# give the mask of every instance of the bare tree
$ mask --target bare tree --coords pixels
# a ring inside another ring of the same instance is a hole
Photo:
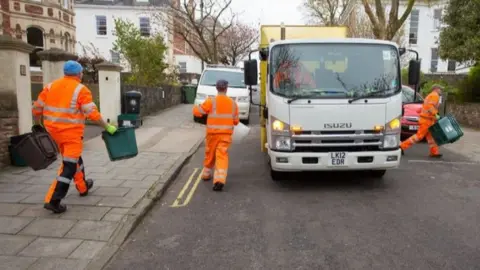
[[[83,54],[79,57],[78,61],[82,66],[84,70],[84,74],[83,81],[85,83],[98,83],[98,70],[96,67],[97,64],[102,63],[105,59],[101,54],[98,48],[97,49],[91,41],[88,45],[84,45],[79,42],[78,43],[80,46]]]
[[[259,33],[257,29],[249,25],[237,22],[222,35],[221,39],[220,48],[222,51],[222,56],[220,62],[225,64],[234,66],[241,60],[245,58],[248,54],[252,46],[257,40],[259,36]]]
[[[221,57],[221,38],[227,30],[231,28],[234,23],[235,15],[231,12],[230,7],[232,0],[202,0],[203,7],[194,0],[173,0],[168,6],[168,10],[167,14],[160,12],[154,13],[154,18],[162,23],[173,36],[176,41],[184,41],[197,57],[207,63],[218,63]],[[197,17],[200,13],[200,18]]]
[[[408,0],[404,1],[400,0],[361,0],[362,4],[367,15],[372,25],[372,30],[376,39],[393,40],[397,33],[399,31],[410,14],[416,2],[424,2],[428,4],[438,1],[439,0]],[[400,16],[399,11],[399,6],[401,2],[406,5],[404,11]],[[389,5],[388,17],[387,17],[384,3]]]
[[[325,25],[326,26],[336,26],[340,24],[339,20],[343,13],[347,8],[349,4],[356,0],[303,0],[302,7],[306,14],[309,18],[312,23]]]
[[[364,12],[363,10],[355,10],[350,14],[346,23],[348,27],[350,36],[356,38],[362,38],[375,39],[376,37],[374,31],[374,27],[368,16]],[[398,46],[403,47],[406,41],[404,27],[403,24],[396,32],[395,36],[390,40],[398,44]]]

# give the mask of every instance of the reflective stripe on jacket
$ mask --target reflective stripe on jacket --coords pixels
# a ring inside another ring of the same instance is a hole
[[[45,127],[50,131],[58,132],[66,130],[72,131],[73,133],[83,135],[85,120],[88,116],[88,118],[95,121],[100,120],[101,116],[93,100],[90,90],[80,83],[78,79],[66,76],[49,84],[43,89],[38,98],[33,104],[32,113],[37,116],[43,115],[43,122]]]
[[[232,134],[235,125],[239,123],[238,111],[238,107],[235,101],[228,97],[224,95],[218,95],[213,98],[208,98],[204,103],[193,107],[193,114],[198,117],[200,117],[203,115],[208,115],[207,122],[207,133],[214,134]]]
[[[420,117],[425,118],[423,119],[435,120],[435,116],[438,112],[439,103],[440,97],[438,93],[434,91],[435,92],[432,92],[425,98],[420,115]]]

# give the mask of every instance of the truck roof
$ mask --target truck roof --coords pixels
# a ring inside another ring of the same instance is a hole
[[[394,46],[398,48],[398,45],[394,42],[383,40],[370,39],[360,38],[323,38],[321,39],[300,39],[280,40],[274,41],[270,43],[270,47],[271,46],[282,44],[290,44],[313,43],[339,43],[350,44],[354,43],[367,44],[379,44],[390,45]]]

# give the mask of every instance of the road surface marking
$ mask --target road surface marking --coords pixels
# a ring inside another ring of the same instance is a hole
[[[182,199],[184,194],[190,185],[190,184],[194,178],[194,177],[199,169],[200,168],[195,168],[193,172],[188,179],[188,180],[184,186],[183,187],[179,194],[171,206],[172,207],[176,207],[185,206],[179,204]]]
[[[440,164],[444,164],[461,165],[479,165],[480,163],[472,162],[466,162],[458,161],[460,162],[450,161],[441,161],[423,160],[408,160],[409,163],[431,163],[436,164],[434,163]]]
[[[190,201],[198,186],[202,179],[201,178],[203,171],[203,169],[199,174],[194,184],[186,198],[182,206],[186,206]]]

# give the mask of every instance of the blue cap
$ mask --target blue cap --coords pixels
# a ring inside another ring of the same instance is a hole
[[[80,63],[76,62],[78,61],[68,60],[70,61],[65,62],[64,67],[64,74],[68,76],[71,76],[80,74],[83,70],[83,69]]]
[[[222,90],[226,89],[228,86],[228,81],[224,80],[220,79],[222,80],[218,80],[216,83],[216,88]]]

